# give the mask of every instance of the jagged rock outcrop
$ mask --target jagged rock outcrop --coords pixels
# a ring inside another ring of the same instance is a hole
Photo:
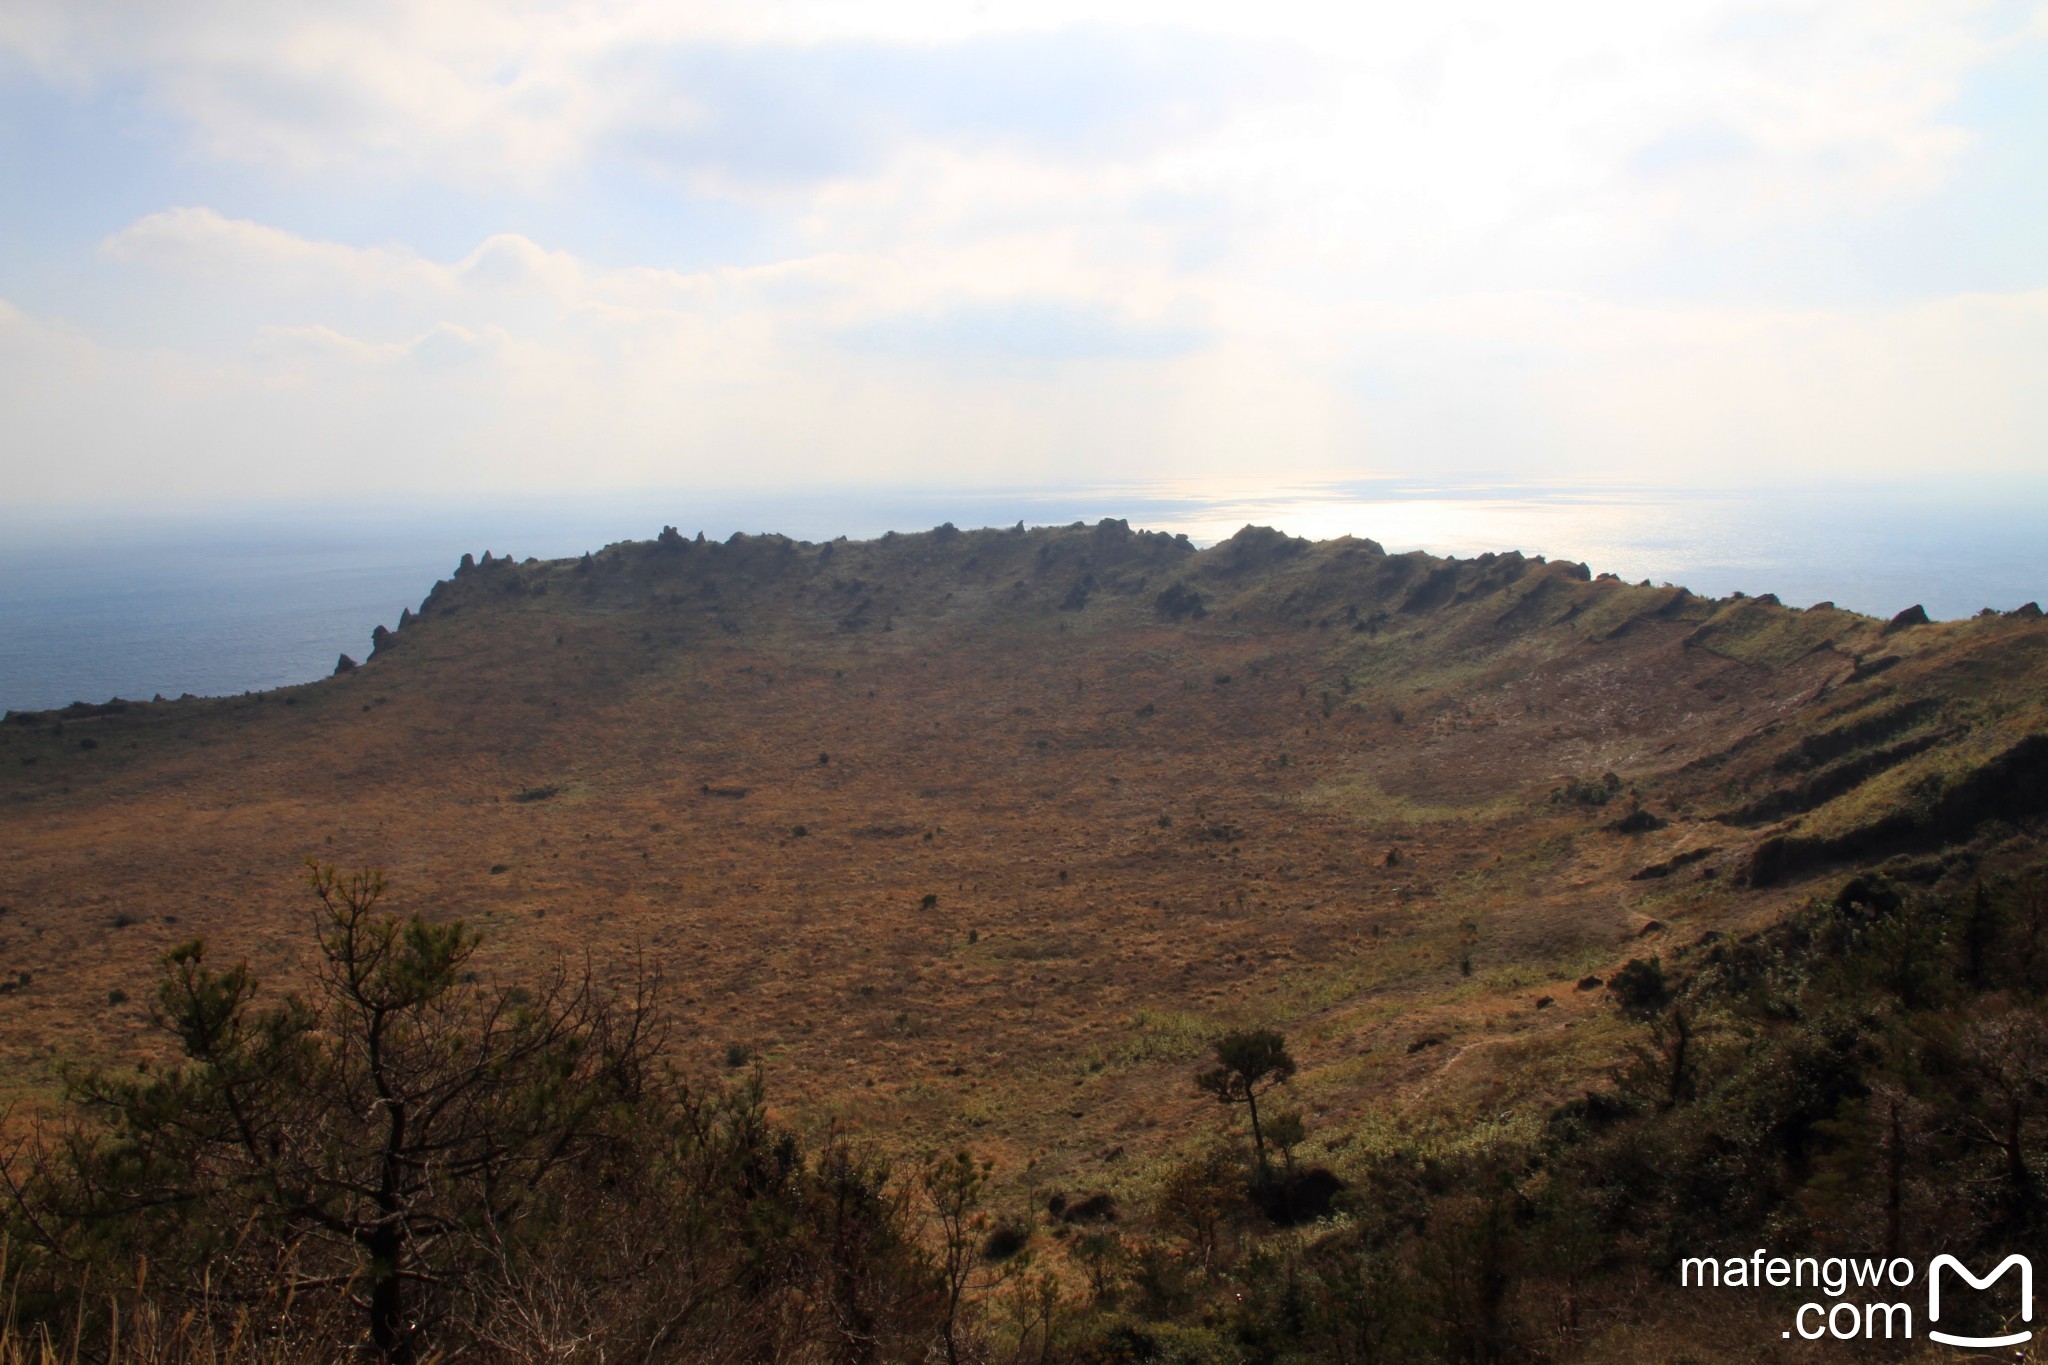
[[[351,672],[357,669],[359,664],[345,652],[340,655],[333,671],[334,675],[339,675]]]
[[[1930,618],[1922,605],[1916,604],[1901,611],[1890,620],[1880,634],[1889,635],[1907,628],[1930,624]]]

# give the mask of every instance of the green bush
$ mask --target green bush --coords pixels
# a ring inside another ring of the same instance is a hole
[[[310,988],[265,996],[247,965],[218,966],[197,939],[166,954],[156,1013],[180,1057],[149,1071],[85,1069],[68,1073],[69,1121],[0,1159],[18,1324],[30,1338],[78,1335],[91,1359],[112,1353],[117,1307],[77,1295],[80,1284],[147,1285],[158,1319],[194,1324],[192,1341],[237,1340],[251,1358],[294,1355],[293,1342],[357,1343],[387,1363],[457,1356],[552,1359],[574,1346],[598,1358],[696,1358],[716,1351],[783,1360],[853,1335],[874,1343],[874,1360],[922,1357],[945,1328],[939,1280],[886,1165],[837,1139],[812,1152],[766,1117],[758,1074],[731,1086],[690,1087],[661,1067],[668,1040],[658,971],[637,966],[617,988],[559,969],[526,986],[485,985],[470,968],[479,938],[463,923],[382,914],[383,878],[313,866],[309,883],[321,913]]]

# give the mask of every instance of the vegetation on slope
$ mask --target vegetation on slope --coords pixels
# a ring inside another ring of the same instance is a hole
[[[935,1154],[905,1177],[839,1136],[811,1148],[765,1114],[760,1078],[693,1086],[657,1066],[664,1038],[655,982],[622,999],[561,976],[532,989],[482,986],[462,970],[475,943],[467,928],[380,916],[378,879],[314,869],[324,928],[317,992],[264,1006],[244,969],[213,970],[196,943],[168,958],[159,1003],[183,1060],[144,1075],[76,1074],[71,1122],[18,1148],[6,1164],[16,1334],[91,1342],[91,1354],[147,1359],[288,1358],[362,1341],[383,1361],[468,1354],[521,1358],[1137,1361],[1593,1360],[1682,1339],[1702,1358],[1737,1354],[1802,1295],[1760,1292],[1745,1303],[1676,1286],[1684,1257],[1909,1256],[2048,1251],[2041,1152],[2048,1128],[2048,868],[1963,880],[1953,865],[1900,861],[1760,932],[1626,965],[1612,982],[1615,1009],[1636,1022],[1627,1063],[1533,1127],[1381,1147],[1345,1182],[1296,1158],[1309,1133],[1300,1111],[1276,1107],[1295,1066],[1269,1030],[1227,1034],[1192,1086],[1248,1113],[1166,1173],[1147,1208],[1057,1193],[1007,1211],[970,1153]],[[1944,1319],[1949,1330],[1998,1330],[1966,1302]]]
[[[1208,551],[1108,522],[1092,527],[932,532],[865,543],[663,537],[556,563],[471,560],[353,670],[322,683],[241,698],[69,707],[0,724],[0,1053],[20,1124],[80,1074],[165,1074],[184,1044],[151,1028],[153,964],[188,941],[312,999],[326,956],[297,931],[299,898],[282,873],[299,855],[388,868],[398,917],[480,932],[463,972],[534,988],[560,960],[588,961],[591,998],[630,998],[637,959],[664,963],[670,1063],[687,1075],[760,1061],[777,1102],[747,1101],[814,1164],[845,1138],[907,1177],[932,1153],[974,1150],[985,1235],[1030,1252],[977,1261],[964,1299],[1011,1352],[1123,1330],[1128,1350],[1251,1352],[1228,1304],[1263,1301],[1258,1271],[1401,1207],[1410,1211],[1343,1253],[1386,1270],[1393,1356],[1472,1357],[1427,1310],[1437,1247],[1469,1235],[1521,1248],[1553,1154],[1550,1116],[1658,1040],[1594,985],[1641,958],[1702,1015],[1697,1056],[1718,1058],[1742,1030],[1696,964],[1725,943],[1796,958],[1774,934],[1849,877],[1907,853],[1940,903],[2034,856],[2048,696],[2048,628],[2031,612],[1915,626],[1749,598],[1717,602],[1509,553],[1458,562],[1251,529]],[[1521,1300],[1556,1287],[1517,1271],[1493,1351],[1583,1353],[1665,1310],[1614,1286],[1664,1264],[1641,1246],[1587,1273],[1607,1283],[1567,1334]],[[1215,1147],[1224,1109],[1191,1082],[1221,1037],[1276,1033],[1296,1068],[1279,1107]],[[1274,1227],[1274,1182],[1318,1173],[1338,1223]],[[1648,1142],[1679,1131],[1652,1106],[1616,1121]],[[938,1256],[928,1211],[903,1223],[904,1244]],[[1271,1353],[1362,1351],[1278,1334]],[[1704,1071],[1671,1113],[1715,1103]]]

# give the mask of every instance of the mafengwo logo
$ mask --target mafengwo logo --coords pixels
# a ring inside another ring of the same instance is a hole
[[[1954,1254],[1934,1256],[1923,1276],[1909,1259],[1782,1257],[1761,1248],[1747,1258],[1685,1258],[1680,1265],[1681,1287],[1746,1288],[1814,1288],[1828,1300],[1801,1303],[1783,1337],[1807,1340],[1901,1340],[1915,1337],[1914,1295],[1901,1293],[1924,1281],[1927,1340],[1968,1350],[2019,1346],[2031,1341],[2034,1300],[2032,1264],[2026,1255],[2011,1253],[1981,1277]],[[1974,1322],[1996,1321],[1997,1330],[1946,1331],[1941,1328],[1946,1285],[1951,1327],[1965,1316]],[[1982,1296],[1996,1289],[2002,1297],[1988,1302]]]
[[[2017,1268],[2020,1291],[2020,1321],[2031,1323],[2033,1308],[2033,1286],[2031,1261],[2023,1255],[2016,1253],[2009,1256],[1987,1275],[1979,1279],[1955,1256],[1945,1254],[1937,1256],[1930,1264],[1928,1272],[1929,1324],[1939,1321],[1942,1270],[1951,1268],[1974,1289],[1986,1290],[2009,1270]],[[2031,1329],[1990,1337],[1968,1337],[1948,1334],[1930,1327],[1929,1338],[1949,1345],[1968,1348],[2002,1347],[2023,1344],[2031,1339]]]

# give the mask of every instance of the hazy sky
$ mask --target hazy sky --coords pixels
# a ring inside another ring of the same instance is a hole
[[[1073,480],[1391,474],[1702,483],[1944,473],[1986,477],[2048,469],[2048,3],[1878,0],[1290,4],[1046,0],[507,4],[7,0],[0,8],[0,462],[9,499],[846,483],[1033,485]]]

